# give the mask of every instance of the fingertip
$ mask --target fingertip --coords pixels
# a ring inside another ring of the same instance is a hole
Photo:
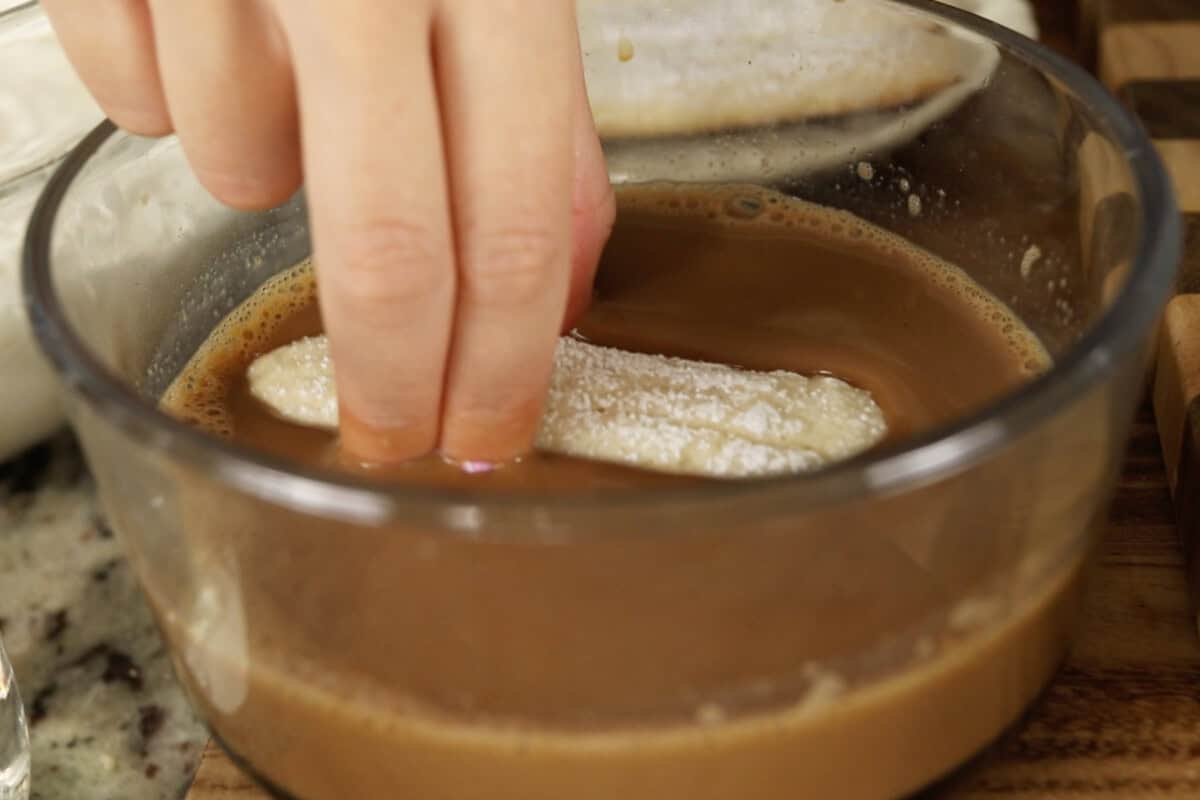
[[[522,390],[503,397],[475,398],[479,402],[469,405],[461,404],[452,418],[448,418],[439,449],[444,457],[457,463],[477,462],[504,464],[527,454],[540,426],[543,408],[543,393],[532,388],[541,385],[541,381],[530,381],[528,386],[520,385],[514,388]]]
[[[435,449],[437,441],[437,426],[425,426],[402,428],[394,428],[368,423],[347,411],[343,411],[339,423],[338,462],[367,468],[401,463],[429,455]]]
[[[298,156],[291,164],[282,161],[272,174],[264,175],[251,170],[239,173],[215,170],[197,166],[194,170],[199,181],[217,200],[235,209],[245,211],[257,211],[276,207],[288,201],[299,189],[302,182]]]
[[[154,138],[164,137],[174,132],[173,122],[164,104],[157,108],[145,108],[133,109],[126,107],[115,107],[100,100],[101,107],[109,118],[116,126],[133,135]]]
[[[82,11],[82,5],[68,0],[43,0],[43,5],[59,41],[78,76],[111,121],[125,131],[139,136],[160,137],[171,133],[174,127],[160,79],[157,63],[157,52],[149,10],[144,0],[111,0],[98,14]]]

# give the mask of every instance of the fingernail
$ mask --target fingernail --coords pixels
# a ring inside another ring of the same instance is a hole
[[[458,464],[459,468],[463,471],[469,474],[481,474],[490,472],[499,467],[499,465],[491,462],[479,461],[465,461]]]

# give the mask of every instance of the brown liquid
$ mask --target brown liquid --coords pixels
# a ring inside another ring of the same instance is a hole
[[[784,369],[805,374],[828,372],[871,392],[889,420],[888,441],[897,441],[975,410],[1043,370],[1050,360],[1036,338],[1002,305],[961,272],[852,217],[741,186],[700,193],[668,188],[623,192],[620,219],[599,269],[594,303],[578,326],[578,333],[594,343],[767,370]],[[333,464],[333,436],[280,421],[250,394],[244,372],[254,357],[287,343],[322,331],[311,268],[306,264],[277,277],[219,329],[165,398],[164,405],[195,424],[243,444],[310,463]],[[490,488],[602,487],[692,483],[696,480],[542,454],[497,472],[473,476],[433,459],[375,474],[389,480]]]
[[[663,531],[636,510],[609,523],[609,531],[563,543],[487,519],[482,537],[451,535],[419,521],[376,529],[332,525],[199,486],[179,498],[192,566],[191,584],[144,578],[191,692],[225,742],[274,783],[306,800],[352,797],[672,800],[718,798],[884,798],[917,788],[971,753],[1011,721],[1047,678],[1061,653],[1079,566],[1077,554],[1049,576],[1041,570],[989,613],[978,613],[978,594],[1025,553],[1020,534],[1004,528],[1007,486],[995,483],[993,499],[962,501],[952,484],[779,521],[747,516],[732,525],[715,516],[684,531]],[[1046,367],[1049,358],[1017,319],[963,274],[850,217],[751,188],[657,188],[622,191],[620,218],[599,273],[596,302],[578,327],[597,343],[760,368],[832,373],[874,393],[897,440],[977,409]],[[244,370],[257,354],[320,329],[310,272],[303,266],[276,279],[220,326],[163,399],[165,408],[213,432],[306,463],[331,464],[332,437],[278,421],[249,397]],[[468,476],[434,458],[375,475],[389,481],[489,489],[634,491],[699,480],[540,454],[490,474]]]

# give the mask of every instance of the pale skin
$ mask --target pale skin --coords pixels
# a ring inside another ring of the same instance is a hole
[[[222,202],[244,209],[272,207],[306,185],[323,317],[337,371],[343,449],[355,460],[390,463],[438,452],[456,461],[500,463],[526,452],[535,437],[558,334],[586,305],[597,260],[612,223],[615,205],[585,94],[572,0],[96,0],[43,0],[75,68],[111,120],[132,133],[157,137],[175,131],[200,182]]]

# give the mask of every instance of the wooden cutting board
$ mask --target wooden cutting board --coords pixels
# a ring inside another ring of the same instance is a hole
[[[1170,172],[1183,217],[1185,244],[1177,295],[1168,305],[1160,339],[1153,395],[1168,477],[1173,492],[1180,535],[1186,553],[1195,609],[1200,607],[1200,0],[1099,0],[1092,4],[1098,36],[1098,73],[1106,85],[1141,119]]]
[[[1183,553],[1178,545],[1170,487],[1175,486],[1181,521],[1195,528],[1200,515],[1200,364],[1194,321],[1200,321],[1200,0],[1084,0],[1078,10],[1066,0],[1039,2],[1039,18],[1049,43],[1070,54],[1090,58],[1091,40],[1077,38],[1077,30],[1099,31],[1096,58],[1103,78],[1145,119],[1171,169],[1187,214],[1188,242],[1181,296],[1172,301],[1161,346],[1153,403],[1164,422],[1158,430],[1148,403],[1135,425],[1125,469],[1115,497],[1101,559],[1090,586],[1083,627],[1067,664],[1036,707],[1002,740],[942,784],[922,794],[920,800],[1146,800],[1200,798],[1200,642],[1195,635]],[[209,746],[187,800],[268,800],[218,747]],[[1170,462],[1164,468],[1159,438]]]

